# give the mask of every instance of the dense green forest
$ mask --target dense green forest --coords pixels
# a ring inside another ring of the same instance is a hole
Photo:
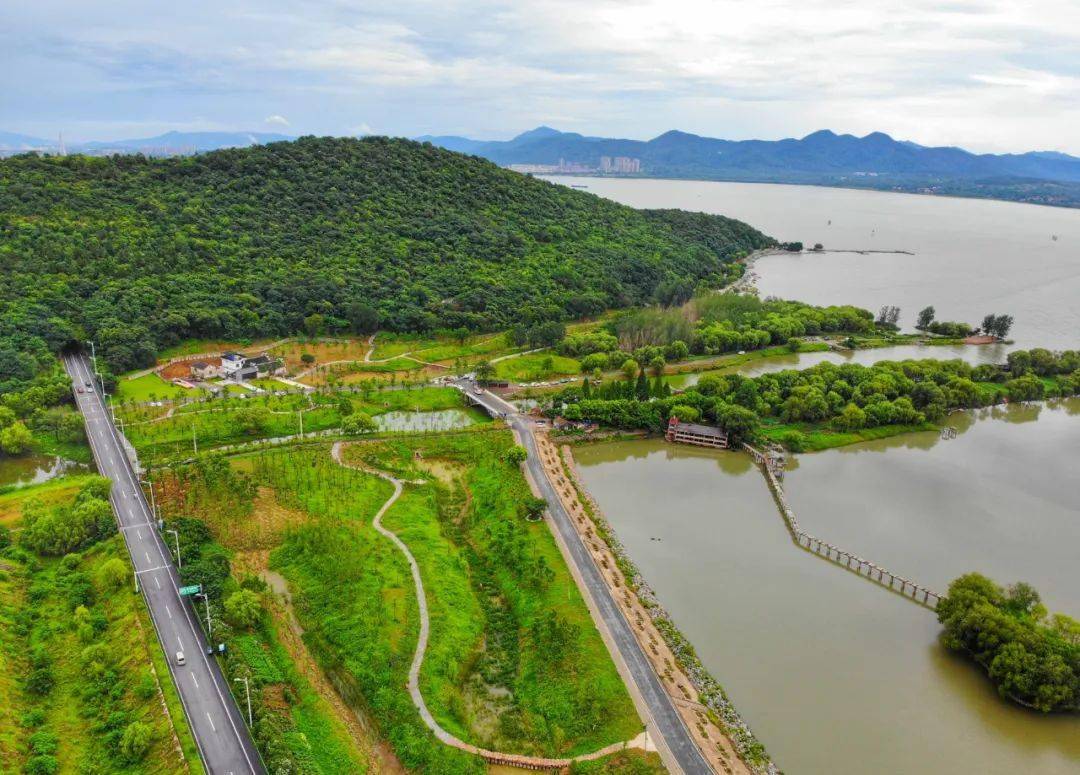
[[[0,389],[18,388],[32,378],[46,352],[92,336],[114,372],[150,364],[157,350],[187,337],[238,339],[313,330],[317,332],[459,328],[492,330],[523,322],[577,318],[654,300],[659,288],[680,296],[699,284],[722,284],[731,259],[773,242],[746,224],[717,216],[685,216],[669,211],[640,212],[602,198],[500,169],[489,162],[403,139],[308,139],[170,159],[19,156],[0,162]]]
[[[1080,710],[1080,622],[1062,614],[1049,615],[1037,591],[1024,582],[1005,589],[978,573],[969,573],[950,583],[948,596],[937,607],[939,621],[944,625],[943,642],[950,649],[967,653],[986,670],[1002,695],[1045,712]]]

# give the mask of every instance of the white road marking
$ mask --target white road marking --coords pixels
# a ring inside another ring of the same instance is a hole
[[[152,562],[149,556],[148,551],[144,551],[144,555],[148,563]]]
[[[161,589],[160,579],[156,576],[154,576],[154,579],[157,589]]]
[[[216,733],[216,727],[214,724],[209,712],[207,712],[206,715],[213,731]]]
[[[143,538],[141,531],[141,529],[137,529],[137,534],[139,539],[142,540]]]
[[[174,631],[175,635],[176,634],[177,640],[178,646],[181,651],[183,650],[183,646],[182,641],[178,633],[175,634],[175,630]]]
[[[199,687],[199,685],[194,673],[190,673],[193,682],[197,690]]]
[[[171,609],[167,604],[165,608],[165,609],[169,618],[172,619]]]

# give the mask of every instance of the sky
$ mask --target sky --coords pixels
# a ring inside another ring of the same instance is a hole
[[[187,0],[170,3],[124,0],[18,0],[0,3],[0,130],[72,141],[142,137],[166,131],[237,130],[308,134],[459,134],[480,138],[506,138],[541,124],[594,135],[648,139],[670,129],[730,139],[799,137],[821,128],[863,135],[875,130],[929,145],[957,145],[981,152],[1058,150],[1080,155],[1080,0],[739,0],[443,0],[439,2],[335,0]]]

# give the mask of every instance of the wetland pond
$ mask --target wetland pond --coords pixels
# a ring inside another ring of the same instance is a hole
[[[791,774],[952,773],[1061,775],[1080,772],[1080,717],[1044,716],[1002,701],[980,669],[939,646],[935,614],[798,548],[791,540],[760,473],[744,453],[709,451],[648,440],[587,444],[574,449],[583,478],[650,585],[781,767]],[[947,420],[960,434],[949,441],[930,431],[796,456],[784,483],[791,506],[807,531],[941,592],[959,574],[977,569],[1004,584],[1023,579],[1037,586],[1050,610],[1080,616],[1080,529],[1075,462],[1080,456],[1080,399],[954,414]]]

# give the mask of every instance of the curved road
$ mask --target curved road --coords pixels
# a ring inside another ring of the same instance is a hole
[[[541,463],[531,422],[520,414],[513,405],[488,391],[475,392],[475,383],[460,379],[456,385],[494,416],[503,416],[522,440],[528,453],[526,464],[532,479],[547,502],[554,523],[587,589],[582,591],[592,599],[648,711],[650,735],[671,755],[664,760],[670,768],[672,759],[686,775],[712,775],[713,771],[706,761],[643,651],[630,626],[612,596],[608,586],[580,539],[571,519],[549,481]]]

